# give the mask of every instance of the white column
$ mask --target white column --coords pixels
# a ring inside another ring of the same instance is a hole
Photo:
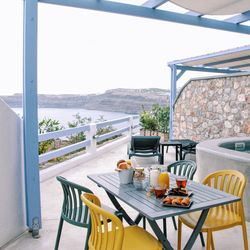
[[[96,130],[96,125],[95,123],[91,123],[90,125],[90,129],[88,133],[87,134],[86,139],[89,139],[90,140],[90,144],[87,148],[87,152],[91,154],[95,154],[97,149],[97,148],[96,144],[97,145],[95,137],[96,136],[97,128]]]

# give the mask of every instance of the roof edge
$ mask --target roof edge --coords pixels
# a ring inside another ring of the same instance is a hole
[[[234,77],[245,76],[250,76],[250,73],[245,72],[241,72],[241,73],[230,74],[226,74],[214,76],[200,77],[192,78],[190,79],[183,85],[175,99],[173,106],[174,109],[175,107],[175,105],[181,94],[186,87],[188,85],[193,81],[202,80],[206,80],[220,78]]]

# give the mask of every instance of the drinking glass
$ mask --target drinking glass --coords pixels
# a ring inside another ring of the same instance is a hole
[[[187,177],[183,176],[178,176],[180,177],[176,177],[176,184],[178,188],[182,188],[185,189],[187,184]]]

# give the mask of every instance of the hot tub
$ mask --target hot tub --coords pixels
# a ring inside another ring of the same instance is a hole
[[[204,179],[207,175],[218,170],[228,169],[232,169],[237,170],[243,173],[247,178],[247,183],[244,196],[244,205],[245,213],[247,221],[250,221],[250,137],[232,137],[234,138],[229,138],[209,140],[199,143],[196,147],[196,158],[198,170],[197,172],[200,181]]]

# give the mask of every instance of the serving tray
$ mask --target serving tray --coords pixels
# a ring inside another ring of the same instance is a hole
[[[185,208],[190,208],[193,203],[193,202],[191,199],[189,205],[185,206],[186,205],[179,205],[173,204],[163,203],[161,200],[161,205],[165,207],[170,207]],[[176,198],[179,196],[175,196]],[[171,197],[172,199],[172,196]]]

